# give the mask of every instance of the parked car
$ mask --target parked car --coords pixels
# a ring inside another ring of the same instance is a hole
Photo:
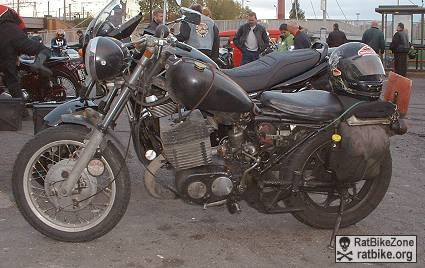
[[[220,35],[220,46],[222,47],[226,47],[230,45],[230,46],[233,50],[233,61],[234,67],[238,67],[241,65],[242,59],[242,54],[240,50],[234,45],[233,41],[234,37],[236,34],[237,30],[229,30],[231,31],[226,31],[220,32],[219,37]],[[277,29],[271,29],[267,31],[271,40],[272,41],[277,42],[280,37],[280,31]]]

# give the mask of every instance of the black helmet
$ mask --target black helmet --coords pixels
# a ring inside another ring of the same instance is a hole
[[[329,60],[330,70],[331,71],[330,78],[331,84],[334,91],[362,99],[378,99],[382,90],[383,82],[385,75],[385,71],[380,58],[379,57],[372,48],[365,44],[358,42],[351,42],[342,45],[335,49],[332,53]]]
[[[126,59],[128,56],[128,49],[124,47],[122,42],[111,37],[96,37],[90,41],[87,47],[85,55],[85,64],[89,75],[95,80],[110,80],[114,78],[121,73],[124,69],[127,63]]]

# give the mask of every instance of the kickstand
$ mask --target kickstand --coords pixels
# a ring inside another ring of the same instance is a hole
[[[344,210],[344,208],[346,197],[346,191],[344,191],[341,195],[340,204],[338,214],[336,219],[335,224],[330,241],[329,245],[328,246],[329,249],[334,249],[335,243],[335,237],[337,233],[339,230],[342,219],[342,214]]]

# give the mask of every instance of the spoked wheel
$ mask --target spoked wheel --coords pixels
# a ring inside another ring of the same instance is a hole
[[[303,211],[293,213],[294,217],[303,223],[313,227],[331,229],[334,227],[341,200],[341,192],[345,190],[344,201],[344,211],[342,215],[341,227],[347,227],[360,221],[371,213],[379,204],[383,198],[388,188],[391,179],[392,169],[392,162],[390,152],[387,152],[380,165],[380,174],[373,178],[368,178],[355,182],[337,186],[334,180],[327,170],[327,157],[329,157],[330,147],[330,137],[325,135],[309,142],[295,154],[291,162],[288,170],[296,171],[300,171],[304,182],[299,193],[290,199],[285,201],[288,206],[304,207]]]
[[[62,87],[65,92],[65,97],[75,97],[79,96],[79,93],[81,89],[81,83],[72,76],[72,75],[65,71],[61,69],[62,70],[55,70],[52,78],[53,80],[54,85],[57,86]]]
[[[65,91],[66,97],[76,97],[77,95],[77,86],[72,82],[70,78],[63,76],[59,75],[55,77],[55,82],[56,84],[62,86]]]
[[[79,126],[61,126],[43,131],[32,140],[27,143],[19,155],[14,168],[13,181],[13,190],[18,207],[25,218],[32,226],[42,233],[54,239],[75,242],[88,241],[99,237],[110,231],[121,219],[128,205],[130,193],[130,186],[128,171],[122,158],[117,149],[110,145],[92,160],[89,165],[83,172],[77,184],[73,189],[71,195],[65,197],[59,194],[60,187],[72,171],[83,145],[83,141],[89,130]]]

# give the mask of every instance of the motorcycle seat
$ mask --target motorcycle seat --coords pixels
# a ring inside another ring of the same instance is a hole
[[[47,59],[45,63],[54,63],[58,62],[67,61],[68,59],[68,57],[49,57],[51,58]],[[19,60],[21,64],[30,65],[34,64],[35,58],[36,57],[33,57],[29,58],[20,58]]]
[[[263,106],[275,109],[282,113],[282,117],[286,118],[318,122],[323,122],[332,120],[338,117],[344,112],[344,108],[338,98],[332,93],[320,90],[308,90],[303,92],[293,93],[267,92],[261,93],[260,100]]]
[[[274,86],[301,74],[311,69],[319,63],[321,56],[320,52],[314,49],[302,49],[284,53],[276,51],[265,56],[255,61],[233,69],[224,69],[222,71],[244,89],[247,93],[251,93],[269,89]]]

